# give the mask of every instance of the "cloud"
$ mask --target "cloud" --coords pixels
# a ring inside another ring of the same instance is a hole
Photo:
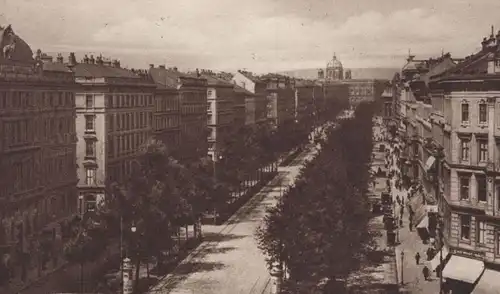
[[[428,1],[423,7],[401,8],[391,8],[389,1],[381,0],[379,7],[368,3],[369,11],[358,11],[364,6],[338,2],[334,5],[321,0],[319,5],[313,5],[311,1],[279,0],[268,1],[264,0],[245,1],[223,0],[185,0],[181,1],[165,0],[112,0],[102,1],[92,0],[73,2],[54,0],[35,1],[31,0],[3,0],[9,4],[4,12],[4,19],[14,24],[14,28],[29,43],[46,50],[103,51],[124,56],[132,66],[144,66],[146,59],[155,64],[167,60],[169,64],[184,65],[188,67],[209,67],[217,69],[235,69],[244,67],[257,71],[266,71],[323,66],[335,51],[346,67],[378,66],[400,64],[405,61],[399,59],[407,53],[408,48],[420,55],[436,55],[443,49],[457,55],[470,54],[479,44],[485,30],[483,22],[459,21],[466,15],[468,20],[488,11],[487,7],[460,2],[451,7]]]

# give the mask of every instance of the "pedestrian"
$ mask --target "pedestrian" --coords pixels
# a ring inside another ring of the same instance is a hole
[[[417,265],[419,265],[420,257],[420,255],[418,251],[415,255],[415,260]]]
[[[409,224],[409,229],[411,233],[413,230],[413,224],[411,219],[410,217]]]
[[[397,195],[396,198],[397,203],[400,204],[401,204],[401,201],[399,195]]]
[[[429,277],[430,272],[428,267],[426,266],[425,265],[422,271],[423,275],[424,275],[424,279],[427,281]]]
[[[400,227],[403,227],[403,220],[404,219],[400,218],[399,223]]]
[[[426,252],[427,258],[427,260],[431,260],[432,253],[432,249],[429,247]]]

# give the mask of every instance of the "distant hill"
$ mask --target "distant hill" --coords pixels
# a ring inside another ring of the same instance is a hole
[[[392,80],[396,72],[400,72],[400,69],[396,68],[350,68],[353,79],[385,79]],[[282,74],[297,78],[310,79],[316,79],[318,69],[314,68],[315,69],[302,69],[278,72]]]

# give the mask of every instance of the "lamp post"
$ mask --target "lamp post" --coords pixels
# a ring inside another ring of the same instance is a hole
[[[401,285],[404,285],[404,252],[402,249],[401,254]]]
[[[437,150],[436,156],[436,160],[435,185],[435,193],[436,199],[441,205],[443,202],[442,196],[440,192],[440,181],[439,176],[440,178],[441,161],[444,157],[443,151],[443,147],[439,146]],[[440,292],[438,293],[443,293],[443,278],[442,274],[443,258],[443,252],[442,254],[444,244],[443,243],[443,234],[444,224],[442,216],[440,215],[438,210],[438,233],[440,249],[440,266],[439,264],[440,273],[439,278]]]

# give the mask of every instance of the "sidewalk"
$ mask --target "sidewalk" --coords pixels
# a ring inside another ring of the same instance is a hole
[[[426,252],[428,245],[424,244],[414,228],[412,232],[409,229],[409,220],[408,209],[405,208],[403,215],[403,226],[399,229],[399,244],[396,248],[396,259],[398,276],[398,280],[401,285],[401,293],[420,293],[424,294],[433,293],[439,293],[439,277],[436,277],[435,272],[430,271],[431,275],[428,281],[425,281],[422,271],[425,266],[431,268],[430,263],[427,259]],[[405,189],[399,190],[394,186],[400,172],[397,162],[397,158],[393,155],[392,157],[393,161],[391,168],[395,170],[396,174],[391,181],[391,189],[394,202],[397,196],[407,202],[407,193]],[[415,256],[418,251],[420,255],[420,264],[416,264]],[[399,205],[395,212],[399,215]]]

